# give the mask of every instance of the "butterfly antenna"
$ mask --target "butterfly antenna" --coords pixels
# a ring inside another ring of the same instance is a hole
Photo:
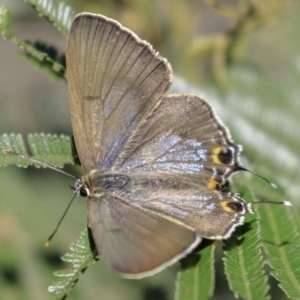
[[[262,176],[254,172],[243,167],[240,167],[240,170],[248,172],[260,178],[272,186],[273,188],[277,188],[277,185],[274,183],[269,181],[269,180]]]
[[[279,204],[287,206],[292,206],[292,205],[290,201],[272,201],[266,200],[263,200],[259,201],[251,202],[251,204],[269,203],[272,204]]]
[[[79,179],[78,178],[58,168],[48,164],[44,162],[42,162],[31,157],[16,153],[16,152],[7,149],[3,150],[8,154],[26,160],[31,164],[29,165],[37,164],[43,167],[48,168],[49,168],[55,171],[63,174],[75,179]],[[68,205],[59,221],[54,230],[47,240],[45,244],[46,247],[48,247],[52,239],[56,233],[61,224],[69,209],[75,198],[79,193],[79,191],[80,187],[74,191],[75,193]]]
[[[59,221],[54,230],[45,243],[45,246],[48,247],[52,239],[56,233],[63,220],[67,213],[69,209],[75,198],[78,194],[76,191],[75,193],[68,205]]]
[[[259,201],[251,202],[251,204],[257,204],[266,203],[275,204],[279,204],[287,206],[292,206],[291,202],[289,201],[274,201],[266,200],[263,200]],[[240,167],[240,170],[248,172],[260,178],[269,184],[274,188],[277,188],[277,185],[274,183],[269,181],[269,180],[262,176],[258,174],[243,167]]]
[[[29,165],[37,164],[43,167],[48,168],[49,168],[55,171],[63,174],[75,179],[79,179],[78,178],[58,168],[48,164],[44,162],[42,162],[31,157],[16,153],[16,152],[7,149],[3,150],[8,154],[16,157],[21,158],[28,161],[31,164]]]

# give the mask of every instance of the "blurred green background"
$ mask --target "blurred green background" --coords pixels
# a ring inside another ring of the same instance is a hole
[[[86,11],[100,13],[117,20],[151,43],[172,65],[175,75],[174,91],[198,93],[213,104],[218,114],[230,129],[236,143],[244,145],[244,162],[248,167],[278,184],[288,200],[294,201],[293,213],[296,224],[300,228],[299,205],[295,202],[299,199],[300,109],[300,50],[300,5],[299,1],[229,1],[221,1],[222,7],[215,1],[177,0],[113,0],[65,1],[71,4],[76,12]],[[24,169],[11,166],[0,170],[0,299],[50,299],[46,288],[53,280],[52,271],[69,266],[60,262],[60,257],[77,238],[86,224],[86,210],[84,197],[75,202],[50,246],[46,249],[43,244],[56,225],[72,194],[68,187],[74,181],[50,170],[30,168]],[[18,54],[19,48],[13,44],[0,38],[0,133],[20,133],[25,137],[30,133],[40,132],[72,135],[68,106],[66,82],[49,79],[46,74],[30,65]],[[111,300],[120,299],[129,300],[172,299],[177,265],[153,277],[138,281],[123,280],[100,262],[91,267],[83,277],[69,299],[100,299]],[[27,4],[21,1],[0,0],[0,6],[5,5],[12,13],[11,31],[23,39],[33,41],[40,40],[56,47],[61,53],[65,52],[66,38],[44,19],[39,18],[34,10]],[[221,254],[221,242],[217,247],[217,279],[214,299],[233,299],[233,294],[229,291],[222,273]],[[78,176],[83,173],[80,167],[67,166],[66,170]],[[274,299],[286,299],[285,295],[274,285]],[[263,189],[270,189],[266,183]],[[259,180],[251,178],[248,182]]]

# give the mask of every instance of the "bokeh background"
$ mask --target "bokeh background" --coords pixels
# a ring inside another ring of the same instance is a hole
[[[261,1],[239,0],[217,1],[175,0],[74,0],[67,2],[78,12],[87,11],[103,14],[117,20],[153,45],[172,65],[175,75],[174,91],[195,92],[212,102],[217,112],[230,129],[236,142],[245,146],[244,162],[254,170],[280,185],[286,192],[287,198],[295,203],[294,218],[299,223],[299,209],[296,202],[299,197],[299,147],[300,91],[299,87],[300,71],[300,35],[300,1],[268,0]],[[60,261],[60,257],[77,238],[86,224],[86,201],[81,197],[75,202],[49,248],[44,247],[45,241],[56,225],[72,194],[67,185],[73,185],[72,179],[46,169],[10,167],[0,168],[0,299],[50,299],[46,288],[53,280],[52,271],[68,266]],[[64,81],[51,79],[45,73],[29,64],[19,53],[19,48],[11,42],[0,38],[0,133],[20,133],[25,137],[31,133],[72,134],[67,98],[67,87]],[[122,280],[103,264],[99,262],[91,267],[83,277],[69,299],[103,299],[108,300],[161,299],[173,299],[177,265],[153,277],[138,281]],[[29,5],[20,0],[0,0],[0,6],[4,5],[11,10],[11,31],[19,37],[33,42],[39,40],[55,47],[63,55],[66,45],[66,38],[47,21],[39,17]],[[222,275],[221,254],[221,243],[217,244],[217,279],[214,299],[232,299],[233,295],[229,290]],[[274,300],[287,298],[273,283]],[[83,173],[80,167],[66,166],[66,170],[78,176]]]

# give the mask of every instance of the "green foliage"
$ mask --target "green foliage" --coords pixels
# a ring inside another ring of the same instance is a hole
[[[285,294],[283,297],[300,298],[300,273],[299,254],[300,240],[299,235],[300,223],[298,199],[300,195],[299,184],[300,124],[298,96],[299,92],[298,85],[300,73],[296,63],[296,56],[291,55],[290,68],[288,72],[290,81],[283,80],[280,72],[268,76],[258,68],[246,66],[237,67],[231,57],[231,64],[227,71],[227,86],[221,90],[213,85],[206,92],[208,100],[213,104],[221,118],[229,128],[235,140],[244,145],[245,165],[250,169],[277,183],[281,188],[275,191],[264,182],[247,174],[235,176],[241,178],[235,187],[248,202],[256,201],[246,186],[250,186],[257,200],[291,200],[294,206],[293,211],[281,205],[259,204],[253,206],[254,216],[247,217],[245,225],[238,228],[231,238],[224,242],[224,272],[230,289],[234,294],[246,299],[276,299],[277,294],[273,287],[274,280]],[[24,167],[29,166],[29,161],[7,154],[7,149],[28,157],[28,151],[33,158],[62,168],[65,164],[74,164],[76,157],[70,137],[40,134],[29,135],[27,139],[29,152],[23,137],[19,134],[1,134],[0,139],[0,165],[4,167],[13,164]],[[182,261],[182,268],[177,275],[175,300],[200,299],[211,299],[215,285],[215,274],[214,243],[206,241],[200,245],[200,251],[193,253]],[[59,280],[48,288],[55,294],[56,299],[64,299],[71,291],[85,270],[95,262],[95,254],[91,249],[86,230],[76,243],[72,245],[70,253],[63,256],[63,260],[73,264],[73,268],[55,272]],[[0,11],[0,30],[2,37],[16,44],[30,62],[53,77],[64,78],[65,68],[62,61],[50,55],[51,49],[47,46],[43,47],[39,44],[29,44],[10,32],[10,11],[2,7]],[[43,17],[49,21],[64,34],[67,34],[74,14],[71,8],[60,1],[42,0],[26,1]],[[175,77],[174,91],[178,92],[204,94],[198,90]],[[29,266],[22,273],[28,273]],[[197,47],[208,49],[201,44]],[[231,45],[230,52],[234,53]],[[241,40],[244,34],[240,33]],[[232,299],[232,294],[227,298]]]
[[[4,32],[8,30],[10,23],[10,12],[7,8],[3,7],[0,7],[0,28],[1,32]]]
[[[253,216],[248,216],[246,224],[237,228],[235,232],[228,240],[224,241],[224,249],[225,255],[224,259],[225,271],[229,284],[230,288],[235,294],[240,296],[244,299],[270,299],[270,295],[267,295],[270,287],[267,283],[268,279],[265,273],[264,268],[263,257],[261,249],[261,244],[257,222]],[[248,188],[241,186],[239,190],[242,192],[243,198],[249,202],[255,202]],[[285,209],[281,207],[281,211]]]
[[[29,61],[32,65],[45,71],[49,75],[53,78],[64,78],[65,71],[65,67],[63,62],[62,57],[57,57],[56,52],[53,57],[53,52],[54,48],[45,45],[38,42],[32,45],[28,42],[24,41],[15,35],[9,30],[10,20],[10,13],[8,9],[4,7],[0,7],[0,32],[3,38],[11,41],[17,45],[21,50],[22,56]],[[67,7],[63,5],[53,6],[50,1],[33,1],[36,5],[38,12],[43,11],[43,16],[47,16],[52,20],[54,24],[60,24],[59,21],[60,21],[59,17],[63,19],[63,16],[66,15],[66,19],[70,23],[71,14],[71,10]],[[65,27],[64,30],[68,32],[69,27]],[[53,12],[52,19],[48,16]],[[50,4],[47,6],[46,4]]]
[[[73,267],[54,272],[54,275],[59,278],[48,288],[49,292],[55,295],[54,299],[61,300],[66,299],[78,281],[80,276],[84,273],[87,268],[96,262],[97,253],[94,253],[91,249],[88,230],[86,228],[81,234],[79,238],[76,242],[72,244],[70,248],[70,252],[65,254],[62,258],[63,261],[70,263],[72,263]]]
[[[297,98],[297,85],[292,82],[276,81],[257,72],[239,68],[235,68],[230,71],[231,84],[225,96],[226,106],[230,109],[235,108],[236,118],[229,118],[225,120],[231,130],[244,146],[244,151],[251,162],[253,162],[257,173],[263,174],[273,181],[282,186],[288,186],[288,190],[285,191],[289,197],[296,199],[300,194],[298,183],[300,179],[300,174],[296,170],[299,165],[299,146],[300,134],[298,129],[300,124]],[[292,71],[299,74],[296,68]]]
[[[74,160],[72,155],[71,138],[66,136],[61,135],[61,136],[46,134],[30,134],[28,137],[28,145],[33,158],[42,162],[44,162],[54,166],[61,167],[69,163],[74,164]],[[28,156],[28,153],[26,149],[25,143],[20,134],[3,134],[0,138],[0,166],[6,166],[11,164],[15,164],[19,166],[26,167],[31,163],[28,160],[8,154],[6,150],[12,151],[18,154]],[[40,167],[42,164],[35,164],[36,167]]]
[[[6,166],[12,163],[15,164],[20,167],[27,167],[29,163],[26,160],[22,159],[18,159],[13,156],[8,155],[5,150],[8,150],[13,151],[20,154],[26,154],[26,148],[23,140],[20,134],[12,134],[8,135],[4,133],[1,137],[0,142],[0,149],[1,147],[0,158],[1,162],[0,163],[1,166]]]
[[[273,276],[278,280],[280,288],[284,291],[289,298],[295,299],[300,297],[300,268],[299,261],[300,241],[299,232],[297,232],[295,225],[290,212],[280,207],[271,207],[267,205],[260,205],[257,210],[260,221],[259,223],[260,227],[261,239],[263,247],[267,255],[266,260],[272,269],[271,274]]]
[[[199,248],[187,257],[181,261],[181,269],[177,275],[175,297],[176,300],[195,300],[210,299],[213,293],[215,281],[214,252],[215,246],[213,241],[203,240]]]
[[[60,31],[65,35],[67,35],[69,31],[72,21],[75,15],[74,11],[70,6],[65,4],[63,1],[57,0],[22,0],[26,3],[30,4],[37,12],[40,16],[47,19]]]

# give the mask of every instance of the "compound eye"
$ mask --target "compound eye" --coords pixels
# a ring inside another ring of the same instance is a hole
[[[86,186],[82,186],[79,191],[79,195],[83,197],[85,197],[89,195],[89,192]]]

